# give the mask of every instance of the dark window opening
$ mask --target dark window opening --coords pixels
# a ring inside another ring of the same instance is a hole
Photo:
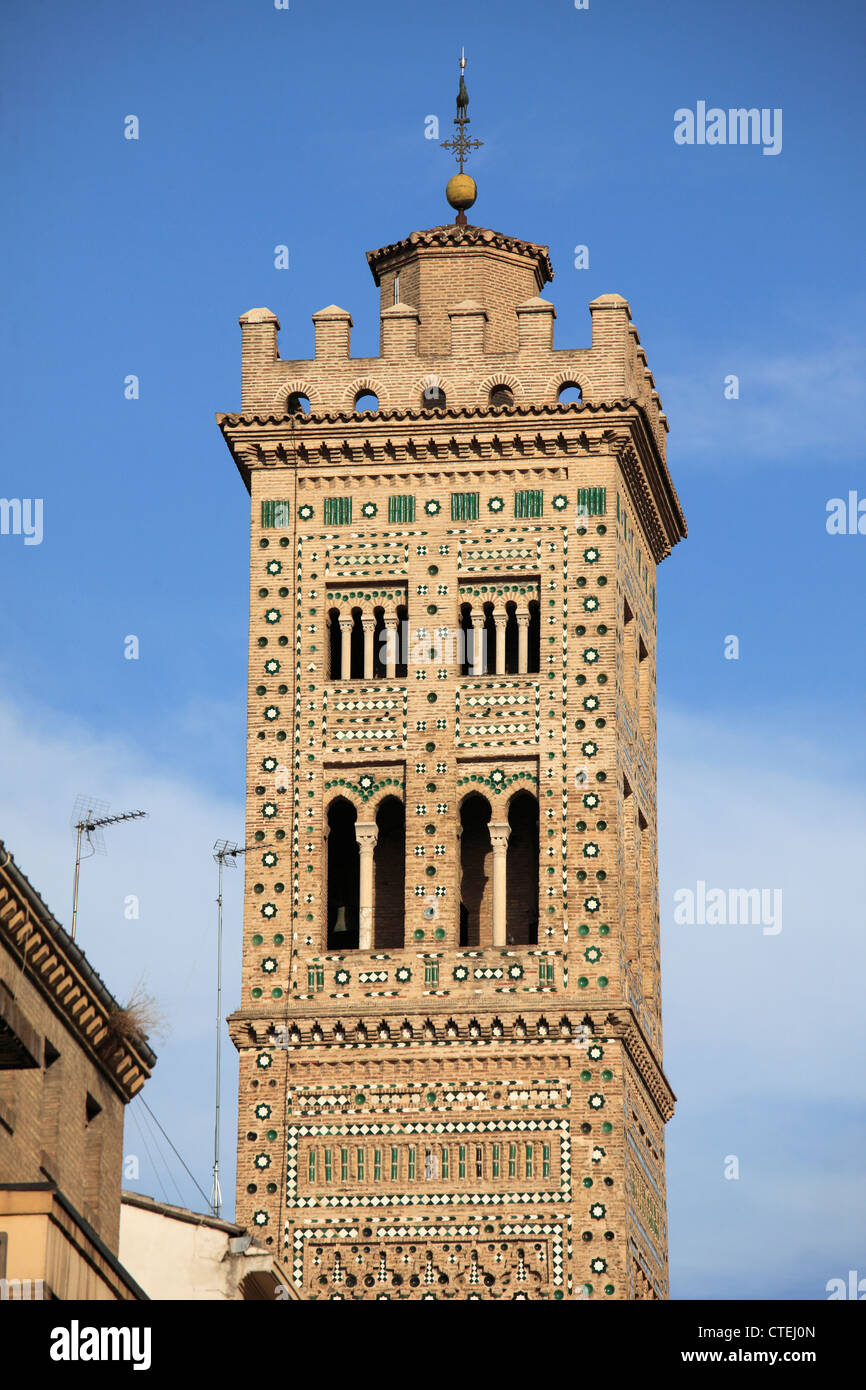
[[[538,883],[539,837],[538,805],[534,796],[527,792],[519,792],[512,798],[508,818],[510,829],[507,851],[506,936],[508,945],[537,945],[538,931]]]
[[[517,674],[519,669],[519,642],[518,625],[516,615],[516,605],[513,601],[505,605],[508,617],[505,629],[505,674]]]
[[[343,674],[341,670],[341,633],[338,610],[332,608],[328,615],[329,661],[329,678],[335,681],[342,678]]]
[[[404,943],[405,813],[403,803],[394,797],[386,797],[377,811],[376,822],[378,830],[374,858],[374,928],[373,943],[376,948],[402,948]]]
[[[528,636],[528,671],[532,673],[540,671],[540,603],[536,600],[531,600],[529,604],[529,612],[530,616]]]
[[[362,622],[362,614],[360,608],[352,609],[352,626],[350,648],[350,669],[349,676],[353,679],[362,679],[364,675],[364,636]]]
[[[582,403],[582,391],[579,385],[573,382],[566,382],[558,389],[557,398],[558,402],[563,403]]]
[[[339,797],[329,806],[327,849],[328,872],[327,945],[329,950],[357,949],[359,937],[359,888],[360,858],[355,833],[356,810],[346,801]]]
[[[463,604],[460,611],[460,627],[462,634],[462,646],[460,666],[460,672],[463,677],[470,674],[472,666],[472,654],[473,628],[471,618],[471,608],[470,604]]]
[[[472,947],[492,943],[492,849],[488,827],[491,816],[491,807],[485,798],[473,792],[464,801],[461,808],[461,832],[460,845],[461,867],[461,944]]]
[[[386,666],[383,660],[386,649],[386,631],[384,617],[384,610],[381,606],[374,609],[375,626],[373,640],[373,674],[375,679],[380,679],[386,675]]]
[[[398,626],[396,635],[397,655],[395,674],[397,679],[405,679],[407,675],[407,668],[409,653],[408,607],[400,605],[397,609]]]
[[[493,614],[493,605],[489,603],[484,605],[484,632],[485,648],[482,663],[482,672],[487,675],[496,672],[497,643],[497,632]]]

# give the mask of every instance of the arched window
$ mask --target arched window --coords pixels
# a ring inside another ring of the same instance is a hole
[[[486,799],[477,793],[471,793],[461,805],[461,826],[460,849],[461,867],[460,910],[460,945],[472,947],[492,943],[493,916],[492,899],[492,850],[488,826],[491,816],[491,807]]]
[[[540,672],[540,605],[538,600],[531,600],[529,604],[529,611],[530,617],[528,637],[528,672]]]
[[[404,945],[405,816],[403,803],[395,797],[387,797],[381,802],[376,817],[377,841],[374,853],[374,925],[373,944],[376,949],[399,948]]]
[[[557,401],[561,403],[581,403],[583,398],[580,386],[573,382],[566,382],[561,385],[557,394]]]
[[[343,674],[341,670],[341,632],[339,622],[339,610],[331,609],[328,614],[329,660],[329,678],[333,681],[341,679]]]
[[[350,671],[345,675],[353,679],[363,679],[364,673],[364,635],[362,621],[362,613],[360,608],[354,608],[352,612],[352,626],[350,650]]]
[[[493,603],[486,603],[484,607],[485,620],[484,625],[484,653],[482,663],[482,670],[485,675],[495,673],[496,669],[497,643],[497,630],[493,615]]]
[[[329,950],[357,949],[359,936],[359,909],[360,859],[355,833],[356,809],[343,798],[337,798],[328,809],[327,861],[328,865],[327,894],[327,946]]]
[[[303,393],[296,392],[289,395],[286,406],[287,415],[310,414],[310,399]]]
[[[354,410],[357,415],[366,412],[376,413],[379,407],[378,397],[372,392],[367,390],[363,390],[356,395],[354,405]]]
[[[409,648],[408,608],[401,604],[397,609],[398,626],[396,636],[396,662],[395,675],[397,679],[406,679]]]
[[[459,653],[460,659],[460,672],[463,677],[470,674],[472,667],[472,658],[473,628],[471,618],[471,606],[467,603],[462,605],[460,610],[461,648]]]
[[[374,652],[373,673],[375,679],[382,679],[386,674],[386,668],[385,659],[387,654],[386,647],[386,631],[384,619],[384,609],[376,606],[374,613],[376,623],[373,642]]]
[[[422,394],[422,408],[444,410],[446,407],[446,394],[440,383],[436,380],[427,383]]]
[[[505,632],[505,674],[517,674],[519,669],[519,641],[518,626],[516,616],[516,603],[510,602],[505,605],[508,616]]]
[[[493,387],[490,393],[490,408],[513,407],[514,403],[513,391],[506,384],[500,384]]]
[[[510,830],[507,849],[506,888],[506,938],[509,945],[535,945],[538,939],[538,858],[539,854],[538,807],[535,797],[529,792],[521,791],[512,798],[508,816]]]

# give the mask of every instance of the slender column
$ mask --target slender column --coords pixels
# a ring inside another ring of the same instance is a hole
[[[350,617],[340,617],[339,622],[341,634],[341,665],[340,680],[347,681],[351,676],[351,638],[354,620]]]
[[[518,629],[518,674],[524,674],[528,673],[528,635],[530,616],[527,611],[517,611],[516,618]]]
[[[471,675],[476,676],[485,674],[483,650],[484,644],[484,612],[471,613],[472,627],[472,664]]]
[[[375,616],[363,616],[362,623],[364,638],[364,681],[372,681],[374,673],[374,636],[376,624]]]
[[[360,865],[359,888],[359,949],[368,950],[372,949],[373,927],[373,855],[377,840],[378,829],[375,822],[357,822],[355,826],[355,835],[359,848]]]
[[[497,823],[491,822],[488,826],[493,853],[493,946],[503,946],[507,945],[506,929],[507,847],[511,828],[507,822]]]
[[[398,623],[397,616],[385,617],[384,621],[386,633],[386,678],[393,681],[396,674],[396,666]]]
[[[504,675],[506,670],[505,659],[505,639],[507,620],[507,611],[500,610],[493,613],[496,632],[496,675]]]

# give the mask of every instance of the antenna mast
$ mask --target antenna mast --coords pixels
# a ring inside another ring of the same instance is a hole
[[[93,798],[78,796],[72,815],[71,826],[77,833],[71,928],[71,939],[75,941],[77,922],[82,834],[90,848],[90,854],[83,856],[87,858],[99,853],[104,855],[106,851],[102,827],[145,817],[149,814],[140,810],[108,816],[108,803]]]

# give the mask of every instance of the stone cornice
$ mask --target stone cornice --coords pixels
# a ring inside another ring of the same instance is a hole
[[[344,1012],[322,999],[292,1001],[290,1017],[262,1007],[237,1010],[228,1019],[229,1033],[236,1047],[276,1048],[275,1026],[286,1030],[286,1049],[299,1057],[311,1048],[333,1053],[333,1049],[401,1049],[401,1055],[413,1048],[434,1047],[439,1059],[444,1045],[456,1048],[504,1046],[512,1058],[516,1047],[539,1055],[573,1045],[580,1026],[585,1023],[593,1036],[620,1040],[663,1121],[672,1118],[676,1098],[630,1006],[600,1007],[575,1005],[554,994],[538,1002],[500,1000],[494,1006],[481,1000],[471,1006],[456,999],[443,1000],[405,1001],[406,1009],[388,1008],[386,999],[347,1000]]]
[[[366,257],[376,285],[380,285],[381,271],[395,260],[403,261],[415,249],[456,249],[471,248],[492,249],[531,259],[534,263],[540,288],[553,279],[554,274],[547,246],[533,243],[473,225],[461,226],[451,223],[411,233],[408,237],[367,253]]]
[[[10,953],[27,980],[38,990],[54,1013],[66,1024],[124,1102],[131,1100],[149,1076],[157,1058],[145,1042],[138,1044],[113,1032],[110,1017],[120,1008],[88,961],[54,917],[4,847],[0,843],[0,942]]]

